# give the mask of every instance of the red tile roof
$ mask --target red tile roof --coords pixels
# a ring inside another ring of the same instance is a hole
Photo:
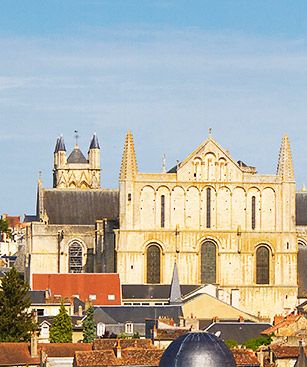
[[[26,365],[30,364],[35,365],[39,365],[40,363],[39,358],[32,358],[30,354],[30,349],[28,343],[10,343],[2,342],[0,345],[0,366],[9,366]]]
[[[291,346],[276,344],[272,344],[271,343],[270,348],[273,352],[276,358],[297,358],[299,355],[299,347],[297,346]],[[306,355],[307,353],[307,347],[304,348],[305,354]]]
[[[5,219],[7,220],[9,228],[16,228],[21,226],[20,220],[20,216],[6,216]]]
[[[32,290],[43,290],[50,289],[52,295],[60,295],[63,297],[71,297],[75,295],[79,295],[79,298],[83,301],[90,300],[90,295],[95,295],[97,300],[92,300],[93,305],[121,305],[121,291],[119,275],[117,274],[95,273],[86,273],[76,274],[70,273],[72,274],[32,274]]]
[[[150,339],[123,339],[121,340],[120,341],[120,345],[122,349],[132,348],[136,348],[149,349],[154,348]],[[117,339],[95,339],[93,343],[93,349],[96,350],[104,350],[113,349],[117,347],[118,341]]]
[[[254,352],[255,351],[253,351],[249,349],[233,349],[231,351],[233,355],[237,366],[260,366],[260,364]]]
[[[122,350],[121,354],[121,358],[117,358],[113,350],[96,350],[88,352],[76,352],[75,357],[75,365],[80,367],[99,366],[144,366],[157,367],[159,363],[164,350],[158,349],[131,348]]]
[[[44,351],[48,357],[74,357],[76,351],[88,351],[92,350],[92,344],[90,343],[40,343],[38,347],[39,352],[40,351]]]
[[[305,317],[301,315],[291,315],[293,314],[289,315],[281,321],[269,328],[261,332],[261,334],[266,335],[268,335],[276,332],[281,328],[287,326],[296,322],[302,317]]]

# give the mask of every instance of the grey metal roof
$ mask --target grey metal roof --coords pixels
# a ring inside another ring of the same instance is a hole
[[[28,293],[29,296],[31,301],[31,304],[45,304],[45,291],[43,290],[30,290]]]
[[[170,298],[169,303],[172,304],[182,304],[181,290],[179,280],[179,278],[177,264],[175,261],[173,272],[171,287],[170,292]]]
[[[170,344],[162,356],[160,362],[159,367],[235,367],[236,364],[232,354],[223,341],[214,335],[209,333],[204,333],[197,332],[185,334],[179,337]]]
[[[307,192],[297,192],[296,195],[296,225],[300,226],[307,225]]]
[[[69,156],[67,160],[67,163],[71,164],[74,163],[80,164],[88,163],[87,159],[84,156],[80,149],[76,146],[73,150]]]
[[[139,285],[141,284],[133,285],[122,285],[122,298],[125,299],[163,299],[168,300],[170,296],[171,285]],[[182,297],[183,297],[200,287],[199,285],[181,285],[180,288]]]
[[[24,221],[22,222],[26,223],[31,222],[38,221],[38,219],[36,215],[29,215],[25,214],[24,219]]]
[[[90,149],[100,149],[100,148],[97,136],[95,135],[97,134],[94,134],[91,141],[90,146],[89,150]]]
[[[215,334],[219,330],[221,333],[220,338],[225,341],[228,340],[234,340],[241,344],[252,338],[256,338],[260,336],[261,332],[273,325],[266,323],[240,322],[215,322],[205,329],[205,331]]]
[[[92,190],[70,189],[43,189],[43,195],[44,209],[45,209],[49,219],[49,224],[68,224],[91,225],[95,224],[95,221],[105,218],[116,219],[119,217],[119,194],[118,190]]]
[[[145,319],[155,319],[161,316],[171,317],[177,324],[179,321],[179,317],[182,316],[182,310],[180,306],[174,306],[166,305],[164,306],[109,306],[95,307],[94,318],[96,323],[101,322],[108,324],[114,324],[130,322],[135,323],[145,323]]]

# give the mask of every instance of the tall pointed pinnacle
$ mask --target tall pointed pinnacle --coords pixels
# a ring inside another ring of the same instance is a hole
[[[169,303],[171,305],[181,304],[182,302],[180,285],[179,281],[178,270],[176,262],[174,263],[174,267],[172,279],[170,292]]]
[[[99,143],[98,140],[96,133],[94,133],[90,144],[90,148],[88,149],[100,149]]]
[[[294,171],[292,161],[292,156],[290,146],[289,139],[287,135],[284,135],[282,139],[280,150],[278,163],[277,170],[277,175],[281,176],[284,182],[285,181],[294,181]]]
[[[304,349],[305,344],[304,341],[300,340],[299,343],[299,355],[297,360],[294,366],[295,367],[306,367],[307,363],[305,354]]]
[[[63,136],[61,135],[58,141],[57,149],[59,149],[56,151],[66,151],[66,149]]]
[[[58,151],[59,143],[60,138],[57,138],[55,147],[54,152],[55,153],[59,152]]]
[[[134,178],[138,171],[137,163],[134,145],[133,137],[132,133],[129,129],[126,136],[126,137],[123,155],[122,158],[121,168],[120,173],[120,180],[130,179]]]

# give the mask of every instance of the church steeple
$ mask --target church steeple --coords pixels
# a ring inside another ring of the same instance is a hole
[[[134,178],[138,171],[137,163],[134,145],[133,137],[132,133],[129,129],[126,136],[126,137],[124,149],[121,166],[120,175],[120,180],[130,179]]]
[[[290,145],[288,136],[284,135],[282,139],[280,150],[278,163],[277,170],[277,175],[282,177],[283,181],[294,181],[294,171],[292,161],[292,157]]]
[[[179,280],[178,270],[176,262],[175,262],[174,266],[172,279],[170,293],[169,301],[170,305],[179,304],[183,303],[182,302],[181,295],[181,291],[180,287]]]
[[[58,137],[57,152],[61,151],[65,151],[66,153],[66,149],[63,136],[61,135],[59,139]]]

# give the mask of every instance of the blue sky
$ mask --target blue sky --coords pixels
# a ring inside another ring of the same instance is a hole
[[[86,154],[91,136],[96,131],[102,150],[102,187],[117,187],[120,163],[125,135],[128,128],[133,131],[140,170],[147,172],[160,172],[162,155],[166,154],[169,169],[177,160],[182,160],[207,137],[208,128],[212,126],[214,138],[233,155],[234,159],[256,166],[260,173],[275,173],[280,143],[283,133],[289,133],[298,188],[307,180],[307,24],[307,1],[229,1],[188,1],[154,0],[150,1],[58,0],[0,0],[0,136],[1,170],[0,213],[17,214],[34,213],[38,172],[42,171],[43,185],[50,188],[52,182],[53,151],[56,137],[63,133],[68,151],[73,148],[75,128],[80,132],[79,146]]]

